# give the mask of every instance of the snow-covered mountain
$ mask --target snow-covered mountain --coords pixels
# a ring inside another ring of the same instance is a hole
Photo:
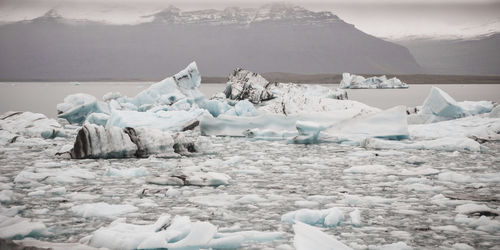
[[[226,75],[236,67],[246,68],[259,72],[330,73],[354,72],[365,73],[420,73],[421,69],[413,57],[405,47],[368,35],[330,12],[314,12],[298,6],[284,4],[271,4],[256,8],[227,8],[223,10],[206,10],[184,11],[172,6],[141,17],[142,22],[135,24],[119,25],[82,18],[66,18],[53,9],[40,17],[0,26],[0,79],[152,79],[171,74],[190,61],[196,60],[205,76]]]

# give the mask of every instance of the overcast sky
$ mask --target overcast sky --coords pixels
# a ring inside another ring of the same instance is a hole
[[[500,32],[500,0],[295,0],[288,2],[299,5],[315,11],[327,10],[336,14],[341,18],[367,33],[381,37],[398,38],[409,36],[425,36],[468,37],[494,32]],[[202,0],[175,0],[169,1],[149,0],[19,0],[0,0],[0,21],[16,21],[36,18],[54,7],[60,14],[68,18],[87,19],[105,21],[112,23],[131,23],[138,22],[143,15],[151,14],[164,8],[171,4],[184,10],[205,9],[209,8],[222,9],[229,6],[256,7],[275,1],[257,0],[218,0],[214,1]]]

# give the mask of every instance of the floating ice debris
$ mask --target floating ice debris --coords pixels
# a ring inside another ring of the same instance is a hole
[[[349,213],[349,215],[351,219],[351,224],[356,227],[360,227],[361,225],[361,212],[357,209],[356,209]]]
[[[385,174],[393,172],[393,170],[384,165],[357,165],[359,166],[354,166],[343,170],[344,173],[348,173],[367,174]]]
[[[476,230],[492,233],[496,233],[500,232],[500,219],[497,217],[480,216],[479,218],[475,217],[470,217],[467,215],[461,214],[457,214],[455,217],[455,222],[472,228]]]
[[[10,217],[12,217],[18,214],[25,209],[25,206],[12,206],[9,208],[3,207],[1,204],[0,207],[0,215]]]
[[[343,89],[372,89],[377,88],[381,89],[400,88],[408,88],[409,86],[405,83],[395,77],[388,79],[385,75],[378,77],[374,76],[374,77],[365,78],[365,77],[348,73],[342,73],[342,79],[340,83],[339,87]]]
[[[393,243],[379,246],[370,246],[369,249],[378,250],[412,250],[413,248],[409,246],[405,243],[400,241],[400,242]]]
[[[190,138],[188,134],[164,132],[159,130],[142,128],[126,128],[112,127],[105,129],[104,127],[91,124],[85,124],[79,131],[73,148],[70,153],[72,158],[80,159],[83,158],[117,158],[140,157],[146,157],[150,155],[157,155],[163,157],[172,157],[178,154],[187,154],[198,151],[195,144],[196,139]]]
[[[65,97],[64,102],[57,105],[58,118],[63,118],[67,120],[72,123],[82,124],[86,119],[89,114],[94,113],[102,113],[109,114],[110,112],[109,106],[107,103],[99,101],[93,96],[87,94],[80,93],[74,94]]]
[[[217,227],[208,222],[191,222],[190,217],[181,216],[177,216],[171,219],[170,215],[162,215],[154,224],[146,225],[137,225],[125,223],[124,219],[119,219],[113,222],[107,227],[103,227],[96,231],[87,239],[90,246],[97,247],[103,247],[111,249],[155,249],[160,248],[179,249],[232,248],[240,248],[244,243],[273,241],[284,236],[279,232],[269,232],[247,231],[227,233],[217,233]]]
[[[361,146],[370,149],[386,150],[389,149],[418,150],[427,150],[446,151],[450,152],[457,151],[464,151],[477,152],[481,151],[481,147],[479,143],[469,138],[444,137],[439,139],[418,141],[393,141],[383,140],[375,138],[368,138],[362,141]]]
[[[20,239],[26,237],[34,237],[47,236],[50,234],[45,225],[41,222],[34,222],[28,219],[16,216],[15,217],[11,217],[0,215],[0,238],[15,239]]]
[[[50,139],[57,137],[64,137],[65,135],[64,129],[56,120],[47,118],[44,114],[26,112],[8,112],[0,116],[0,137],[0,143],[4,144],[7,142],[13,143],[16,139],[16,137],[12,137],[12,134],[16,134],[16,136],[35,137]],[[2,132],[3,130],[8,131],[8,133]]]
[[[294,231],[295,235],[294,238],[294,247],[298,250],[308,250],[312,249],[319,250],[333,250],[331,249],[340,250],[353,250],[344,244],[333,237],[323,232],[319,229],[301,222],[297,221],[293,226]]]
[[[135,212],[139,210],[137,207],[130,205],[113,205],[102,202],[97,203],[93,203],[77,205],[71,208],[72,212],[79,216],[88,218],[89,217],[98,217],[115,218],[128,213]]]
[[[432,87],[428,97],[427,97],[418,113],[409,115],[408,120],[410,124],[423,124],[455,119],[473,115],[476,115],[490,112],[494,106],[491,101],[479,101],[475,102],[469,101],[459,102],[455,101],[452,97],[442,90],[436,87]]]
[[[189,172],[185,171],[177,174],[173,174],[169,175],[156,177],[151,177],[147,179],[147,182],[152,184],[167,185],[182,186],[186,185],[201,186],[211,186],[228,185],[231,178],[227,175],[222,173],[210,172]]]

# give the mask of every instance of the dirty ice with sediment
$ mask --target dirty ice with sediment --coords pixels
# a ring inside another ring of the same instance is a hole
[[[238,249],[429,249],[496,249],[500,243],[500,107],[491,101],[458,102],[440,88],[432,87],[428,96],[419,107],[398,106],[383,110],[349,99],[344,90],[315,85],[270,82],[258,74],[238,68],[229,77],[225,88],[210,98],[200,92],[201,77],[195,62],[176,74],[152,85],[134,97],[124,96],[115,91],[99,98],[83,93],[70,94],[57,106],[58,120],[51,119],[42,114],[27,112],[7,112],[0,117],[0,238],[13,240],[18,244],[59,249]],[[340,86],[346,88],[408,88],[401,80],[382,77],[366,78],[345,73]]]

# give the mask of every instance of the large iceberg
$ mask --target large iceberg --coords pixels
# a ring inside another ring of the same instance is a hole
[[[196,140],[183,133],[173,133],[147,128],[124,128],[114,127],[106,128],[92,124],[85,124],[79,131],[73,147],[70,152],[71,158],[81,159],[82,158],[115,158],[144,157],[155,155],[163,157],[171,157],[180,154],[186,154],[192,152],[196,152],[197,148],[195,144]]]
[[[489,101],[468,101],[458,102],[445,92],[438,88],[433,86],[430,91],[421,108],[416,114],[410,114],[408,118],[409,123],[414,124],[431,123],[449,120],[491,112],[493,110],[494,106],[493,102]]]
[[[340,83],[339,87],[343,89],[372,89],[377,88],[381,89],[394,88],[408,88],[408,85],[395,77],[388,79],[385,75],[378,77],[374,76],[374,77],[365,78],[365,77],[348,73],[343,73],[342,76],[343,77]]]

